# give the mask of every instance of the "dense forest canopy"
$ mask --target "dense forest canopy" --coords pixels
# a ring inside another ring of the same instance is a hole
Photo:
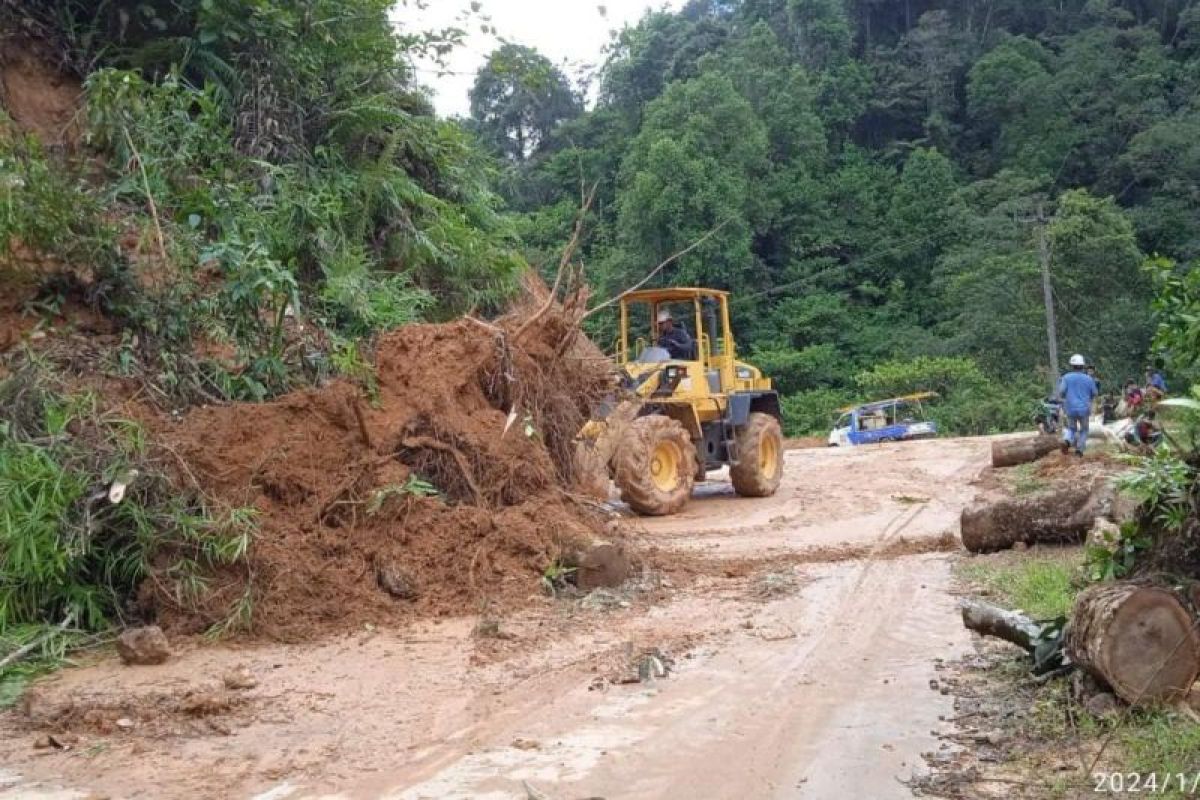
[[[692,0],[677,11],[654,11],[616,34],[594,83],[594,103],[541,53],[511,42],[500,47],[479,71],[467,120],[438,119],[411,64],[460,46],[464,30],[420,31],[395,26],[392,0],[55,0],[0,0],[0,65],[31,51],[80,82],[86,133],[66,156],[0,122],[0,184],[10,190],[0,222],[0,271],[32,249],[69,268],[42,291],[82,294],[124,325],[131,362],[160,378],[176,401],[269,396],[305,380],[363,370],[370,336],[405,321],[501,308],[524,264],[556,265],[588,188],[596,184],[580,254],[597,297],[613,296],[670,255],[699,242],[655,281],[731,289],[741,352],[778,380],[791,431],[820,431],[834,408],[853,400],[922,388],[945,394],[939,420],[948,431],[978,432],[1024,425],[1049,382],[1040,255],[1050,259],[1061,354],[1086,353],[1111,389],[1160,356],[1177,385],[1193,377],[1187,336],[1154,333],[1160,319],[1189,325],[1197,292],[1191,266],[1200,254],[1200,5],[1192,0],[962,0]],[[221,360],[193,353],[196,337],[237,353]],[[613,342],[612,320],[597,315],[592,332],[603,346]],[[170,263],[172,281],[144,281],[160,263]],[[95,279],[79,288],[80,265]]]
[[[661,283],[712,285],[733,291],[742,352],[774,375],[785,394],[792,430],[818,430],[836,405],[869,394],[933,387],[950,395],[943,413],[950,428],[982,431],[1026,422],[1049,370],[1039,252],[1043,241],[1050,260],[1062,358],[1076,350],[1087,354],[1109,386],[1140,374],[1151,346],[1153,281],[1180,275],[1200,251],[1200,5],[1184,0],[1065,0],[1051,4],[1013,0],[724,0],[692,0],[677,12],[653,12],[616,36],[601,74],[598,104],[580,115],[561,99],[565,78],[548,65],[504,73],[524,88],[489,101],[497,58],[479,76],[469,123],[505,160],[503,188],[531,262],[552,264],[580,203],[581,184],[599,183],[584,258],[598,291],[608,295],[636,281],[663,258],[717,231],[657,279]],[[514,103],[555,111],[555,125],[517,153],[499,124]],[[1153,275],[1142,267],[1149,253],[1171,260]]]

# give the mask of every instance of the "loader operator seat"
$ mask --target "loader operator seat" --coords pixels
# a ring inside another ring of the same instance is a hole
[[[645,363],[657,363],[671,360],[671,354],[666,348],[655,346],[649,346],[644,349],[637,359],[638,362]]]

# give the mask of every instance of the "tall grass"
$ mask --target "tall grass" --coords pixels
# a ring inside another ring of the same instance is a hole
[[[72,393],[36,360],[29,360],[0,384],[0,523],[0,658],[32,641],[39,641],[33,659],[52,660],[75,638],[145,617],[154,611],[137,603],[139,589],[149,577],[175,588],[175,600],[184,605],[202,600],[208,573],[244,561],[254,532],[254,515],[248,510],[211,507],[196,490],[177,487],[147,447],[145,434],[135,422],[100,412],[94,398],[85,393]],[[250,610],[240,600],[221,629],[248,623]],[[18,664],[0,673],[0,684],[29,668]],[[112,490],[119,484],[125,487],[122,497]]]
[[[981,585],[992,593],[1002,605],[1020,610],[1037,619],[1053,619],[1068,614],[1078,593],[1083,555],[1077,548],[1023,556],[1018,561],[997,556],[982,557],[963,564],[959,574],[970,583]]]

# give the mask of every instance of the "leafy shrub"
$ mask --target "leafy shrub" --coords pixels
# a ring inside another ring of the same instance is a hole
[[[36,364],[26,364],[0,385],[0,498],[0,635],[18,626],[53,623],[68,617],[85,630],[98,630],[130,615],[139,585],[150,575],[178,587],[177,598],[182,604],[196,601],[204,587],[199,576],[212,567],[237,564],[247,552],[253,531],[253,516],[246,510],[210,508],[196,493],[176,490],[147,450],[143,431],[134,423],[99,413],[93,396],[64,393]]]
[[[846,357],[834,344],[821,344],[809,346],[799,350],[788,347],[782,348],[754,348],[752,362],[770,376],[781,393],[790,394],[835,383],[845,371]]]
[[[839,409],[853,402],[853,396],[847,392],[831,389],[816,389],[785,396],[781,401],[784,431],[788,436],[827,434],[833,423]]]
[[[871,397],[880,399],[926,391],[931,391],[943,396],[959,391],[967,391],[985,386],[987,379],[976,363],[971,359],[963,357],[923,357],[907,361],[888,361],[858,375],[855,381],[861,391]]]
[[[1019,376],[1003,383],[989,379],[972,359],[964,357],[920,357],[910,361],[894,361],[886,362],[858,375],[855,379],[863,394],[872,400],[924,391],[937,392],[939,399],[930,404],[930,414],[938,423],[942,433],[973,435],[1005,432],[1031,426],[1037,400],[1043,392],[1032,378]]]
[[[116,247],[116,228],[103,218],[103,203],[80,175],[53,165],[35,137],[21,135],[11,128],[0,110],[0,266],[25,258],[52,257],[64,268],[85,268],[97,274],[97,284],[115,281],[123,264]]]
[[[1194,376],[1200,363],[1200,264],[1180,265],[1166,258],[1152,258],[1144,265],[1158,290],[1153,305],[1158,326],[1154,339],[1154,348],[1168,357],[1174,367],[1187,373],[1189,377]]]
[[[990,380],[979,386],[951,391],[941,400],[931,404],[930,415],[937,421],[941,432],[962,435],[984,435],[1033,428],[1033,417],[1038,407],[1039,389],[1035,381],[1014,381],[1008,385]]]

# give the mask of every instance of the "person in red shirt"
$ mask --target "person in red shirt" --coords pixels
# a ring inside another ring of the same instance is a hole
[[[1127,416],[1132,417],[1137,414],[1144,399],[1144,393],[1138,385],[1131,380],[1126,382],[1124,397]]]
[[[1155,446],[1162,440],[1162,433],[1156,421],[1156,413],[1152,409],[1138,418],[1135,423],[1126,434],[1126,442],[1136,446]]]

